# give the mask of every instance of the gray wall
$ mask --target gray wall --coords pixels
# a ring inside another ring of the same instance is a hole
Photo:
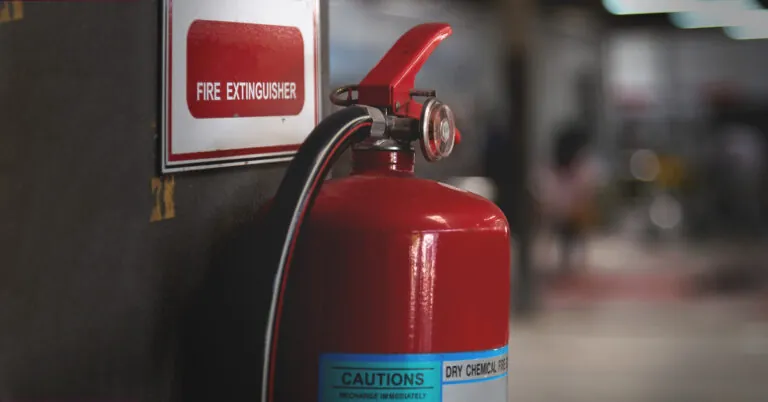
[[[158,1],[133,2],[25,3],[25,19],[0,25],[0,227],[0,400],[107,398],[126,400],[162,400],[169,395],[175,324],[181,308],[206,271],[213,270],[221,245],[230,243],[240,228],[249,226],[259,205],[274,192],[285,166],[237,168],[175,176],[176,218],[149,223],[154,201],[149,183],[156,174],[158,119]],[[251,290],[259,294],[271,275],[254,259],[248,268],[259,275]]]

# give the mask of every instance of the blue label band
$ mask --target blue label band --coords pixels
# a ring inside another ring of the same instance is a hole
[[[338,354],[323,354],[320,360],[319,402],[351,402],[379,400],[438,402],[468,397],[481,398],[483,402],[506,401],[507,356],[508,347],[476,352],[432,354],[390,354],[386,355]],[[448,399],[448,394],[456,395]],[[496,396],[503,391],[503,396]]]

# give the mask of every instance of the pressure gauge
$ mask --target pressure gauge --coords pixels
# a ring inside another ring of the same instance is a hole
[[[429,97],[424,103],[421,116],[420,133],[420,140],[422,151],[426,160],[432,162],[437,161],[448,156],[452,151],[455,143],[456,131],[454,117],[453,113],[449,107],[433,97]]]

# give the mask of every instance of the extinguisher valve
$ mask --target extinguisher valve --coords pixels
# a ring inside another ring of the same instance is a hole
[[[380,139],[390,139],[400,144],[405,148],[411,149],[410,143],[419,140],[422,152],[426,160],[432,162],[440,160],[450,155],[456,142],[456,131],[453,113],[449,107],[435,98],[429,98],[424,105],[419,119],[415,119],[393,115],[385,115],[383,110],[369,106],[359,106],[366,109],[372,118],[371,139],[364,147],[369,148],[372,143],[385,144],[391,144],[391,142],[381,142]]]
[[[359,84],[340,87],[331,93],[329,101],[338,106],[363,106],[374,120],[371,130],[371,136],[390,138],[401,144],[419,141],[426,160],[431,162],[440,160],[450,155],[455,145],[460,142],[461,136],[455,125],[454,114],[449,107],[435,98],[436,91],[431,89],[413,89],[416,75],[426,60],[439,43],[453,32],[448,24],[430,23],[416,26],[402,36]],[[426,97],[423,104],[413,98]],[[358,95],[353,98],[355,91]]]

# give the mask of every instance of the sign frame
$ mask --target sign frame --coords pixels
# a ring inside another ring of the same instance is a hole
[[[287,162],[291,160],[301,145],[301,141],[281,140],[279,144],[264,146],[235,147],[220,149],[207,149],[194,152],[174,153],[172,149],[173,143],[173,72],[172,65],[175,61],[173,57],[173,17],[174,3],[178,6],[179,2],[191,0],[161,0],[161,68],[160,131],[160,170],[162,174],[237,166]],[[312,8],[312,38],[304,38],[304,41],[312,47],[314,53],[310,63],[305,63],[305,69],[313,68],[311,75],[314,80],[314,89],[308,81],[305,85],[305,100],[314,100],[314,110],[306,113],[314,113],[313,126],[307,128],[305,133],[299,133],[302,141],[319,122],[324,110],[323,91],[326,79],[323,55],[325,47],[324,37],[326,33],[321,28],[321,15],[324,11],[319,0],[291,0],[296,3],[304,3]],[[218,5],[228,0],[215,0]],[[186,99],[183,97],[177,101],[186,103]]]

